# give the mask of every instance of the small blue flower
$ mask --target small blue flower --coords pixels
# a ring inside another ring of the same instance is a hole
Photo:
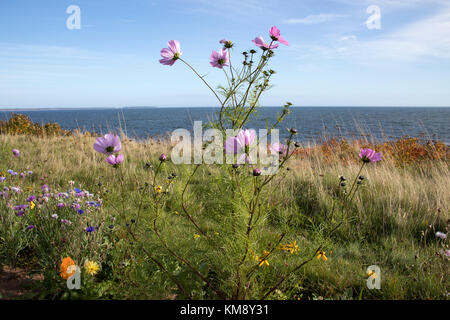
[[[80,193],[82,190],[78,188],[74,188],[74,190],[76,193]]]
[[[86,232],[90,233],[95,231],[95,228],[91,226],[90,226],[86,228]]]
[[[80,215],[84,213],[85,212],[81,209],[77,210],[77,211]]]

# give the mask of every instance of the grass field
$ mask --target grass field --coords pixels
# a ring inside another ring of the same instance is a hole
[[[44,137],[0,135],[0,171],[5,178],[0,187],[9,187],[7,197],[0,197],[0,263],[9,268],[20,268],[31,276],[38,274],[43,277],[31,283],[32,290],[20,297],[54,299],[84,298],[99,299],[210,299],[235,297],[236,278],[243,280],[241,299],[448,299],[449,277],[448,239],[437,238],[436,231],[447,235],[450,228],[449,199],[450,182],[448,148],[441,145],[437,156],[425,157],[414,143],[406,140],[382,146],[384,160],[364,166],[361,174],[364,178],[351,202],[342,207],[339,201],[351,187],[361,166],[358,143],[336,142],[309,148],[299,148],[283,170],[260,195],[259,208],[263,211],[251,236],[246,240],[247,204],[251,205],[254,188],[250,167],[239,168],[240,183],[237,189],[230,165],[215,166],[175,165],[169,160],[160,166],[159,154],[170,154],[170,145],[153,141],[136,142],[121,137],[124,162],[117,168],[107,165],[104,157],[93,149],[95,138],[82,135],[66,137]],[[81,290],[68,290],[60,272],[61,260],[69,256],[82,268],[86,260],[96,262],[101,269],[82,273]],[[366,287],[367,267],[375,264],[380,268],[381,288],[370,290]],[[33,194],[35,208],[16,209]],[[20,157],[14,157],[10,151],[15,148],[21,151]],[[346,186],[341,186],[340,175],[347,177]],[[95,226],[95,232],[85,232],[88,226]],[[91,193],[79,195],[74,188]],[[10,191],[13,186],[20,187],[20,192]],[[62,218],[70,220],[71,224],[61,223]],[[324,256],[317,255],[317,248],[324,252]],[[302,261],[309,261],[292,272]],[[153,190],[156,185],[161,186],[161,192]],[[66,192],[70,198],[56,195]],[[260,259],[270,252],[268,260]],[[19,173],[12,176],[7,169]],[[273,286],[284,277],[280,286]],[[189,219],[199,224],[197,229]],[[65,201],[64,208],[56,205]]]

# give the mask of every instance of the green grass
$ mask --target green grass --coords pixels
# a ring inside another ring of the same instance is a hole
[[[431,160],[399,167],[389,160],[365,166],[363,174],[367,178],[346,210],[336,204],[344,189],[339,186],[339,175],[347,176],[349,186],[359,170],[359,162],[325,161],[319,149],[309,157],[289,159],[289,171],[285,170],[261,193],[263,213],[252,234],[250,248],[258,255],[275,244],[280,234],[286,233],[283,243],[296,241],[300,251],[296,256],[276,249],[269,259],[270,265],[256,268],[255,276],[251,279],[247,298],[258,299],[291,267],[312,256],[320,244],[329,260],[314,259],[296,272],[288,275],[287,280],[268,298],[275,299],[431,299],[445,299],[449,289],[449,259],[440,253],[448,247],[448,241],[435,238],[435,231],[448,232],[450,179],[448,163],[444,160]],[[0,214],[11,229],[2,228],[0,247],[0,262],[25,267],[44,274],[47,280],[40,284],[41,298],[171,299],[175,298],[216,299],[217,295],[183,263],[166,250],[153,230],[156,204],[152,187],[154,171],[144,164],[151,163],[154,169],[159,165],[158,157],[161,152],[169,153],[170,145],[149,141],[139,143],[122,138],[125,161],[117,170],[109,166],[102,155],[92,149],[94,138],[80,136],[46,138],[0,135],[0,171],[11,169],[19,172],[32,170],[33,174],[20,182],[23,188],[31,186],[34,190],[21,195],[38,194],[44,182],[56,190],[67,190],[69,180],[103,200],[100,218],[104,227],[95,243],[82,249],[74,239],[71,251],[52,252],[56,266],[62,257],[82,251],[79,255],[93,257],[101,263],[103,270],[86,284],[87,289],[78,293],[65,291],[65,284],[54,269],[43,267],[37,234],[17,245],[17,238],[27,234],[22,223],[0,197]],[[186,259],[215,286],[225,293],[231,292],[235,283],[237,267],[245,249],[245,232],[248,215],[232,180],[227,166],[201,166],[192,178],[185,194],[188,211],[213,240],[208,240],[202,235],[194,240],[194,235],[199,233],[183,213],[181,195],[195,165],[174,165],[169,162],[162,166],[159,184],[170,191],[158,203],[157,226],[166,244],[180,256]],[[381,290],[369,290],[366,286],[366,267],[377,264],[381,269]],[[240,175],[243,195],[249,200],[253,191],[251,169],[242,167]],[[249,256],[242,268],[244,273],[252,269],[255,263]],[[329,235],[331,221],[344,223],[333,233]],[[172,173],[178,174],[172,185],[166,185],[166,177]],[[40,208],[39,214],[48,215],[57,211],[53,208]],[[19,149],[22,155],[15,159],[10,152],[13,147]],[[171,278],[176,278],[185,290],[180,291]],[[356,145],[353,150],[355,160],[359,152]],[[148,253],[163,266],[164,270],[154,262]]]

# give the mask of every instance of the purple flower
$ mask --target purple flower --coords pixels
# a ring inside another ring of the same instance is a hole
[[[17,149],[12,149],[12,152],[15,157],[19,157],[20,155],[20,151]]]
[[[73,203],[71,207],[75,209],[80,209],[81,208],[80,204],[76,203]]]
[[[259,47],[264,50],[277,48],[280,45],[276,44],[272,44],[270,45],[264,42],[264,39],[260,36],[261,37],[257,37],[253,40],[251,41],[253,42]]]
[[[271,152],[277,154],[275,153],[282,155],[282,156],[286,156],[287,154],[287,149],[288,149],[286,145],[278,143],[275,143],[270,146],[270,148]],[[290,155],[292,152],[292,150],[290,150]]]
[[[122,154],[120,154],[116,156],[118,157],[114,156],[116,155],[111,155],[106,158],[106,162],[116,167],[121,163],[122,163],[124,159],[124,155]]]
[[[6,180],[6,177],[4,177],[0,176],[0,182],[2,182]]]
[[[256,130],[249,130],[245,129],[238,132],[237,136],[228,138],[225,142],[224,146],[226,153],[231,154],[240,154],[239,163],[252,161],[248,154],[250,147],[255,141],[256,137]]]
[[[28,202],[30,202],[36,199],[37,198],[33,195],[29,196],[26,200]]]
[[[84,213],[84,210],[80,209],[76,211],[81,215]]]
[[[13,208],[13,209],[17,211],[26,209],[28,206],[29,205],[18,205]]]
[[[19,211],[15,214],[18,216],[23,216],[25,212],[23,211]]]
[[[97,151],[101,153],[108,154],[108,155],[121,150],[121,143],[119,137],[113,134],[106,134],[105,136],[97,138],[94,144],[94,149]]]
[[[65,203],[58,203],[56,206],[59,208],[65,207]]]
[[[45,185],[41,186],[41,190],[44,192],[48,192],[50,189],[50,188],[47,184],[43,184]]]
[[[370,149],[365,149],[361,148],[360,151],[360,155],[359,155],[363,162],[367,163],[372,162],[377,162],[381,160],[382,156],[382,154],[380,153],[376,153],[374,150]]]
[[[253,171],[253,176],[256,176],[254,177],[259,176],[261,175],[261,170],[259,168],[255,168]]]
[[[36,227],[34,225],[30,225],[28,226],[26,226],[28,227],[25,229],[30,230]]]
[[[229,66],[229,55],[228,51],[221,48],[218,52],[214,51],[212,51],[210,58],[210,62],[211,66],[216,67],[221,69],[225,66]]]
[[[289,46],[289,42],[287,41],[281,36],[280,31],[276,26],[273,26],[270,30],[270,34],[271,38],[273,41],[277,41],[288,46]]]
[[[95,228],[92,226],[90,226],[86,228],[86,232],[90,233],[95,231]]]
[[[167,160],[167,155],[163,153],[163,154],[160,155],[159,159],[162,163],[163,162]]]
[[[168,43],[168,48],[163,48],[160,52],[161,55],[163,59],[160,59],[159,62],[164,65],[167,65],[172,66],[175,62],[175,61],[179,59],[182,54],[179,41],[175,40],[170,40]]]

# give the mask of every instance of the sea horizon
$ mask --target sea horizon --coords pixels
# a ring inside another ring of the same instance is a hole
[[[393,107],[322,106],[318,107],[292,106],[291,114],[287,116],[280,129],[280,138],[284,139],[288,136],[285,127],[296,127],[302,133],[298,135],[298,140],[302,142],[313,142],[322,141],[333,137],[351,139],[369,139],[377,141],[395,140],[406,136],[419,137],[429,140],[439,140],[450,145],[450,130],[448,126],[450,119],[450,107]],[[220,107],[205,107],[126,106],[122,107],[38,108],[0,110],[0,120],[7,121],[13,113],[25,114],[34,122],[41,124],[50,123],[58,123],[62,129],[71,131],[76,130],[100,133],[123,131],[131,138],[144,139],[151,137],[165,137],[175,130],[181,128],[192,131],[194,121],[201,121],[205,123],[216,120]],[[266,118],[272,124],[283,107],[266,106],[259,109],[258,114],[251,119],[248,128],[261,129],[266,129]]]
[[[0,112],[13,111],[28,111],[49,110],[53,110],[57,111],[64,110],[99,110],[107,109],[105,110],[116,109],[157,109],[180,108],[222,108],[219,106],[131,106],[113,107],[109,106],[99,107],[91,107],[86,107],[24,107],[0,108]],[[450,106],[422,106],[418,105],[412,106],[394,106],[396,105],[388,106],[360,106],[354,105],[348,106],[342,105],[328,106],[324,105],[318,106],[296,106],[294,105],[289,108],[450,108]],[[261,106],[258,108],[280,108],[283,106],[275,106],[270,105],[266,106]]]

